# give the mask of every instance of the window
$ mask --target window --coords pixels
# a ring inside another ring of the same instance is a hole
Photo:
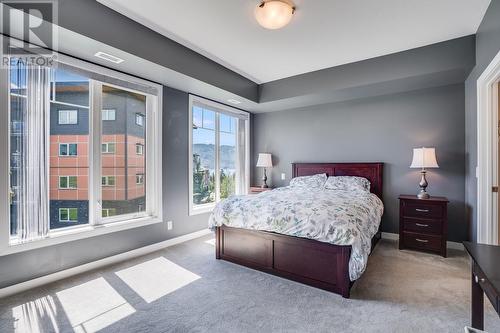
[[[136,146],[136,154],[139,155],[143,155],[144,147],[144,145],[139,143],[137,143]]]
[[[0,140],[1,150],[9,155],[6,164],[0,164],[0,184],[8,184],[3,193],[11,193],[11,200],[0,200],[0,212],[8,216],[9,228],[0,229],[0,253],[11,253],[71,240],[161,221],[161,143],[161,108],[162,86],[62,55],[58,55],[58,65],[49,69],[12,62],[8,71],[0,71],[0,103],[6,112],[0,113],[0,133],[8,134],[8,140]],[[125,222],[105,228],[97,228],[101,223]],[[134,185],[134,177],[141,173],[141,186]],[[118,119],[120,114],[131,122],[109,122]],[[139,113],[141,127],[133,124]],[[69,227],[67,222],[71,222],[71,232],[59,231]],[[137,148],[136,143],[141,143],[142,148]]]
[[[103,143],[102,146],[102,153],[115,153],[116,149],[116,144],[114,143]]]
[[[115,176],[103,176],[102,179],[102,185],[105,186],[115,186],[116,182],[116,180]]]
[[[116,119],[116,110],[112,109],[106,109],[102,110],[102,120],[105,121],[115,121]]]
[[[139,113],[137,113],[136,116],[136,124],[139,126],[144,126],[144,115],[143,115]]]
[[[78,208],[59,208],[59,222],[72,222],[70,223],[78,222]]]
[[[102,209],[102,217],[108,217],[116,215],[116,209],[114,208],[104,208],[106,209]]]
[[[59,189],[77,189],[77,176],[59,176]]]
[[[142,185],[144,182],[144,174],[136,174],[136,184],[138,185]]]
[[[77,144],[61,143],[59,145],[59,156],[77,156]]]
[[[190,176],[189,180],[190,200],[190,214],[203,213],[211,210],[216,203],[234,194],[240,194],[247,193],[249,181],[248,177],[249,163],[249,143],[248,134],[249,118],[248,113],[220,104],[194,96],[190,96],[190,120],[189,124],[190,138]]]
[[[78,122],[78,111],[76,110],[59,110],[58,113],[58,123],[61,125],[77,124]]]

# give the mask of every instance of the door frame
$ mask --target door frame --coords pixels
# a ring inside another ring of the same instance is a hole
[[[498,193],[493,193],[492,186],[498,186],[498,174],[499,168],[498,157],[498,130],[499,122],[498,83],[500,80],[500,52],[499,52],[477,80],[477,168],[476,172],[477,182],[477,242],[487,244],[498,244]]]

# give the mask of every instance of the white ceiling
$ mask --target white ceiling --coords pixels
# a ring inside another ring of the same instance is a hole
[[[289,25],[279,30],[267,30],[259,26],[253,16],[254,7],[261,1],[253,0],[98,0],[105,5],[241,74],[258,83],[263,83],[296,75],[423,46],[475,33],[491,0],[295,0],[297,11]]]

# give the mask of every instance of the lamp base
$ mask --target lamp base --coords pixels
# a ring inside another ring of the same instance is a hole
[[[428,192],[422,191],[418,193],[417,196],[418,199],[429,199],[430,197],[431,196],[427,193]]]
[[[267,181],[267,177],[266,168],[264,168],[264,175],[262,179],[263,183],[262,182],[261,188],[268,188]]]
[[[419,185],[421,190],[420,191],[417,195],[417,198],[420,199],[429,199],[430,197],[430,196],[426,191],[426,189],[428,185],[428,183],[426,179],[426,173],[425,169],[422,169],[421,174],[421,179]]]

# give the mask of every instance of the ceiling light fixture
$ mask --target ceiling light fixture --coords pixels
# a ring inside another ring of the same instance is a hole
[[[116,64],[118,64],[124,61],[123,59],[117,57],[101,51],[99,51],[93,56],[112,62]]]
[[[255,12],[255,17],[258,23],[263,27],[267,29],[277,29],[281,28],[285,26],[290,22],[295,11],[295,7],[287,2],[283,0],[270,0],[266,1],[263,1],[256,7]]]
[[[241,104],[241,101],[240,101],[233,99],[229,99],[227,100],[229,103],[236,104]]]

